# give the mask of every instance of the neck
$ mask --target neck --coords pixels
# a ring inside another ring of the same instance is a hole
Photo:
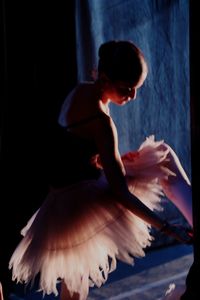
[[[107,106],[109,104],[110,100],[107,96],[106,90],[105,81],[100,79],[97,79],[94,83],[99,99],[101,100],[103,104]]]
[[[100,99],[99,102],[100,107],[103,112],[109,116],[110,116],[110,112],[109,107],[107,102],[106,105],[103,101],[103,100]]]
[[[97,80],[94,82],[95,92],[97,96],[98,102],[101,109],[105,114],[109,115],[109,107],[108,107],[110,100],[106,96],[104,83],[100,80]]]

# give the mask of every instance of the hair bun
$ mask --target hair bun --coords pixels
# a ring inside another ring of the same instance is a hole
[[[103,72],[110,80],[114,81],[119,80],[128,82],[131,84],[137,83],[141,76],[143,72],[147,72],[147,65],[145,61],[144,57],[141,51],[133,42],[129,41],[112,40],[104,43],[99,47],[98,56],[99,54],[98,73]]]
[[[99,54],[99,58],[104,60],[111,59],[113,55],[116,50],[117,46],[117,42],[115,41],[110,41],[105,43],[100,46],[98,56]]]

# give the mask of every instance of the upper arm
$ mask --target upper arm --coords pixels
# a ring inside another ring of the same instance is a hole
[[[123,205],[125,207],[144,220],[157,228],[160,228],[162,222],[159,217],[140,201],[133,194],[129,192],[128,186],[126,182],[125,173],[122,161],[118,149],[118,141],[117,132],[114,124],[111,119],[104,120],[100,119],[94,124],[93,129],[94,136],[99,152],[102,165],[106,176],[111,188],[118,199]]]
[[[97,122],[94,127],[94,136],[95,140],[98,150],[103,168],[106,176],[110,185],[114,192],[118,194],[122,194],[127,191],[127,187],[125,179],[125,171],[118,148],[118,137],[116,128],[114,123],[111,118],[107,117],[103,118],[99,118]]]

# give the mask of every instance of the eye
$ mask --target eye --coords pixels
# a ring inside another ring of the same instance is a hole
[[[122,95],[128,95],[132,92],[132,88],[130,87],[117,87],[118,92]]]

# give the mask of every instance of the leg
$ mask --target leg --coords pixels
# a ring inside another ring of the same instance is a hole
[[[6,239],[4,236],[4,234],[1,235],[3,235],[2,240],[3,241],[1,245],[0,246],[0,273],[1,289],[3,288],[3,292],[1,291],[1,295],[0,300],[1,300],[2,295],[5,297],[2,299],[9,299],[9,294],[14,291],[15,284],[12,280],[12,276],[11,272],[8,268],[8,263],[11,256],[11,252],[10,250],[12,249],[9,240],[6,244]],[[10,232],[10,230],[8,230],[7,236],[9,236],[13,238],[14,239]],[[2,229],[4,228],[3,226]]]
[[[164,144],[159,147],[167,147],[168,151],[169,151],[167,156],[168,160],[164,165],[176,174],[176,176],[169,176],[167,180],[161,180],[161,184],[164,192],[166,195],[174,204],[180,211],[186,219],[192,228],[193,224],[192,215],[192,194],[191,185],[189,180],[176,154],[171,148],[171,147],[166,144]]]
[[[66,285],[62,280],[61,287],[61,294],[60,299],[63,300],[79,300],[79,295],[78,293],[74,293],[73,296],[71,296],[69,290],[68,290]]]
[[[0,284],[0,300],[4,300],[3,293],[3,291],[1,283]]]

